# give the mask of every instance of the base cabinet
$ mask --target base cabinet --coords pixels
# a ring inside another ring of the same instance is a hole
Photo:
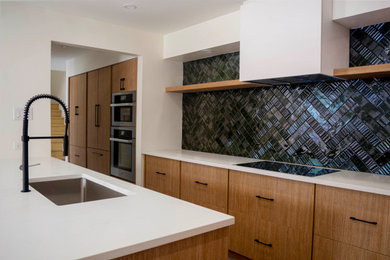
[[[230,250],[253,259],[311,259],[312,236],[314,201],[314,184],[305,183],[235,171],[230,171],[229,182],[229,214],[236,218],[236,224],[230,227]]]
[[[87,148],[87,168],[105,174],[109,175],[110,173],[110,153],[109,151],[101,150],[97,149]]]
[[[316,190],[316,198],[315,225],[314,234],[323,237],[381,254],[390,256],[390,197],[386,196],[357,191],[343,189],[325,186],[317,185]]]
[[[219,211],[223,213],[227,213],[228,187],[228,170],[226,169],[219,168],[196,164],[185,162],[181,162],[181,199],[215,210]]]
[[[70,145],[69,148],[69,162],[80,166],[85,167],[87,166],[86,152],[86,148],[82,147],[74,146],[75,145]]]
[[[390,256],[386,256],[356,247],[337,241],[315,235],[314,239],[313,260],[341,260],[339,259],[346,260],[390,260]]]
[[[224,260],[228,259],[228,227],[226,227],[185,239],[140,252],[133,254],[117,258],[114,260],[186,260],[194,259],[201,260]]]
[[[178,198],[180,197],[180,161],[151,156],[145,156],[145,187],[156,191],[162,193]]]

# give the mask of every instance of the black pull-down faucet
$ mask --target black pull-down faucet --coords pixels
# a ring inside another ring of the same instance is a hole
[[[25,105],[23,121],[23,131],[22,140],[23,144],[22,151],[22,160],[23,180],[23,187],[22,192],[29,192],[29,176],[28,147],[28,143],[30,139],[63,139],[63,155],[68,157],[68,134],[69,116],[67,108],[62,100],[52,95],[46,94],[41,94],[32,97]],[[64,136],[51,136],[29,137],[28,134],[28,116],[30,107],[34,101],[39,99],[51,99],[57,101],[62,107],[65,113],[65,124],[66,124]]]

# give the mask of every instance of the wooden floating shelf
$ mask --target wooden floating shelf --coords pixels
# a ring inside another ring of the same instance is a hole
[[[238,80],[229,80],[227,81],[223,81],[206,83],[187,85],[171,87],[169,87],[165,88],[166,92],[177,93],[188,93],[201,92],[214,91],[229,90],[245,88],[263,87],[269,85],[258,84],[246,82],[242,82]]]
[[[339,77],[345,79],[371,78],[378,77],[390,77],[390,63],[386,63],[388,64],[371,65],[346,68],[334,69],[334,75],[335,77]]]

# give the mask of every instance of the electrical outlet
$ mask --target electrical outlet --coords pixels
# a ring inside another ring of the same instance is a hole
[[[13,149],[17,151],[21,150],[21,142],[17,141],[14,141],[13,145]]]

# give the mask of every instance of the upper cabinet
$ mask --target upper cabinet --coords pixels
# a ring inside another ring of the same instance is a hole
[[[86,147],[86,131],[87,109],[87,104],[86,100],[87,94],[87,75],[88,74],[85,73],[75,76],[69,78],[69,103],[70,125],[69,135],[70,141],[70,145],[81,147]]]
[[[87,128],[88,132],[87,139],[87,147],[109,151],[110,147],[110,113],[111,91],[111,67],[106,67],[88,73],[88,121]]]
[[[361,1],[339,0],[333,0],[333,20],[343,25],[348,28],[357,28],[365,26],[387,22],[389,21],[390,13],[390,1]]]
[[[136,58],[123,62],[122,62],[112,66],[112,93],[124,92],[137,90],[137,58]]]
[[[293,0],[287,1],[261,0],[245,1],[241,8],[240,53],[240,80],[273,85],[289,83],[301,83],[326,79],[333,76],[333,68],[348,67],[349,57],[349,30],[342,26],[332,21],[332,0],[313,0],[309,1]]]

